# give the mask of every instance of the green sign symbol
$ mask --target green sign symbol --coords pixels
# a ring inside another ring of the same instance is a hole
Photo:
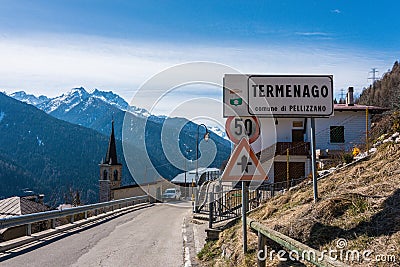
[[[239,106],[242,105],[242,98],[236,98],[234,99],[230,99],[230,104],[235,106]]]

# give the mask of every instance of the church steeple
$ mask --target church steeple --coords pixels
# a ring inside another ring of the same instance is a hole
[[[109,141],[108,149],[107,151],[106,158],[104,163],[106,164],[113,165],[119,165],[117,157],[116,146],[114,130],[114,120],[112,120],[112,129]]]
[[[114,120],[112,120],[112,127],[106,157],[104,161],[100,165],[99,195],[100,202],[109,201],[114,198],[114,189],[121,187],[122,173],[122,164],[118,162],[117,155],[115,136],[114,129]]]

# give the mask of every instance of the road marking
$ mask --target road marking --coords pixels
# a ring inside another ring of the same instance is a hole
[[[189,247],[185,247],[185,265],[183,266],[187,267],[191,267],[190,254]]]
[[[182,230],[183,241],[184,255],[184,267],[190,267],[192,266],[190,254],[190,250],[188,246],[187,238],[186,231],[187,233],[186,227],[187,229],[186,218],[183,219]]]
[[[193,227],[193,232],[195,244],[195,249],[196,253],[199,253],[200,252],[202,248],[200,244],[200,241],[198,235],[198,231],[196,226]]]

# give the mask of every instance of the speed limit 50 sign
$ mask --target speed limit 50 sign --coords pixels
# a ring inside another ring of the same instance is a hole
[[[225,127],[226,131],[229,138],[233,143],[238,144],[243,137],[247,137],[249,139],[249,143],[256,141],[260,134],[260,127],[258,118],[254,116],[252,117],[239,117],[231,116],[227,119]]]

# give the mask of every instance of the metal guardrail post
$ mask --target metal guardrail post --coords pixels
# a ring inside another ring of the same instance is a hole
[[[32,224],[39,222],[46,221],[50,221],[50,227],[54,229],[56,226],[56,220],[59,218],[70,218],[70,223],[74,223],[74,215],[79,214],[84,214],[85,219],[87,219],[89,211],[94,211],[97,216],[100,212],[105,212],[111,208],[113,209],[118,205],[126,205],[134,201],[145,200],[146,202],[147,196],[138,196],[134,197],[106,202],[97,203],[83,206],[73,207],[68,209],[60,210],[54,210],[36,213],[22,215],[5,218],[0,218],[0,229],[22,226],[26,226],[26,235],[32,235]]]
[[[214,214],[214,194],[213,192],[209,192],[209,228],[212,229],[213,220]]]
[[[32,225],[31,224],[27,224],[27,236],[31,236],[32,232]]]
[[[194,191],[194,212],[197,213],[198,213],[199,206],[198,193],[197,187],[195,187],[193,193]]]
[[[218,196],[218,212],[221,214],[223,211],[223,203],[222,205],[223,201],[224,195],[223,196],[222,186],[219,187]]]
[[[307,261],[319,267],[351,267],[344,263],[337,260],[338,259],[332,260],[331,258],[322,256],[323,254],[317,250],[310,247],[304,244],[266,226],[254,220],[250,219],[247,222],[251,229],[257,231],[266,238],[272,240],[288,250],[297,251],[299,255],[303,255],[305,251],[308,256],[301,259]]]

